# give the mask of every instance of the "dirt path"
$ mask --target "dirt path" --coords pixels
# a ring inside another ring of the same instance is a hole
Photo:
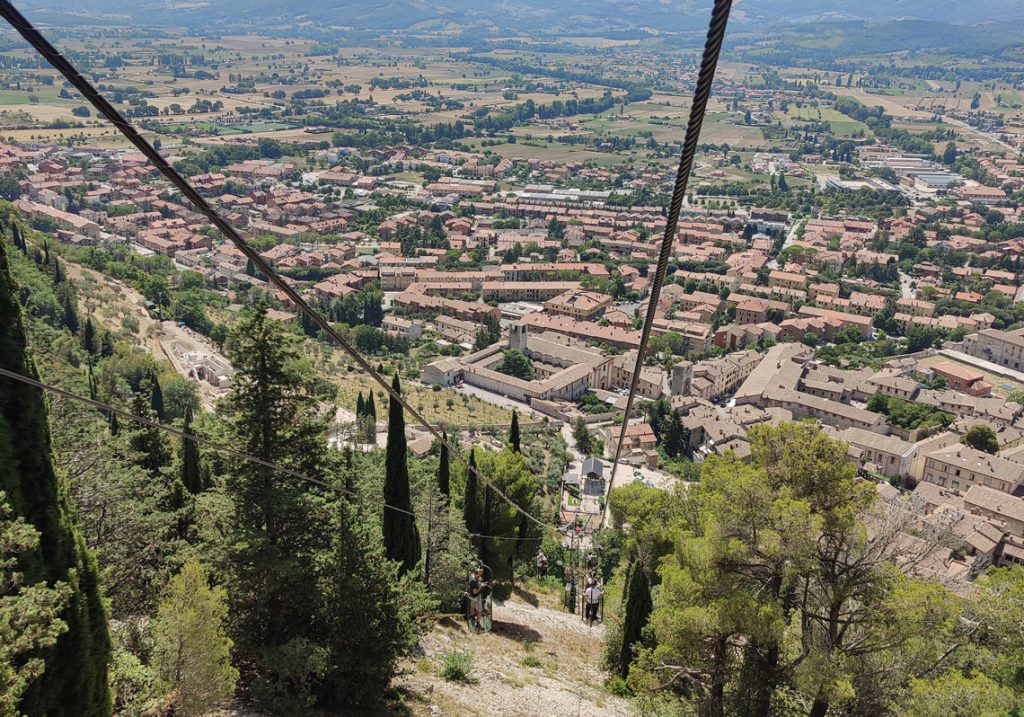
[[[414,715],[436,717],[465,717],[484,715],[490,717],[521,717],[525,715],[542,715],[546,717],[626,717],[633,714],[628,701],[610,695],[603,688],[605,674],[597,667],[603,647],[603,630],[602,626],[588,627],[579,617],[556,609],[553,598],[519,591],[510,600],[494,606],[494,630],[491,634],[472,635],[461,620],[445,618],[421,641],[425,656],[405,664],[406,672],[395,683],[410,696],[408,703]],[[446,653],[463,650],[473,656],[475,684],[448,682],[440,674]]]

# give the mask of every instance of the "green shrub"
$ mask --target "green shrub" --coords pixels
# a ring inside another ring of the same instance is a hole
[[[474,663],[474,659],[468,652],[458,651],[450,651],[444,654],[441,676],[448,681],[470,684],[477,682],[472,673]]]
[[[524,666],[534,668],[539,668],[544,665],[538,656],[530,654],[524,658],[523,663]]]
[[[606,682],[605,689],[612,695],[620,697],[628,697],[632,694],[626,681],[620,677],[615,677]]]

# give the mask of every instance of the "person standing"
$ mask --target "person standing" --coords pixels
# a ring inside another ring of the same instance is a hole
[[[487,584],[483,582],[484,572],[483,568],[476,568],[470,575],[468,590],[470,602],[470,621],[479,624],[482,614],[482,590]]]
[[[548,566],[548,559],[542,551],[538,553],[536,560],[537,573],[540,579],[545,579]]]
[[[600,602],[603,595],[603,589],[599,581],[594,581],[588,585],[584,592],[585,602],[585,616],[587,621],[591,624],[598,620],[598,614]]]

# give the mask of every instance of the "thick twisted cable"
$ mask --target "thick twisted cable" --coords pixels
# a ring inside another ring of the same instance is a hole
[[[672,194],[666,226],[662,241],[655,275],[651,288],[646,315],[631,380],[624,418],[616,446],[610,479],[607,487],[606,504],[615,478],[637,390],[640,375],[671,253],[689,177],[693,164],[699,137],[711,91],[728,21],[732,0],[715,0],[683,145]]]

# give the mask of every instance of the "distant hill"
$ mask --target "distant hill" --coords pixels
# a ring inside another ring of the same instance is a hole
[[[382,0],[305,0],[293,3],[272,0],[86,0],[32,0],[24,6],[35,16],[53,21],[73,17],[75,13],[116,13],[150,24],[171,24],[227,30],[233,27],[314,29],[351,28],[364,31],[453,26],[493,33],[585,34],[607,36],[632,36],[650,32],[685,33],[705,29],[711,5],[709,0],[542,0]],[[733,26],[743,29],[854,21],[877,24],[898,20],[923,20],[938,24],[967,25],[990,23],[1001,28],[1024,20],[1024,0],[867,0],[735,0]]]

